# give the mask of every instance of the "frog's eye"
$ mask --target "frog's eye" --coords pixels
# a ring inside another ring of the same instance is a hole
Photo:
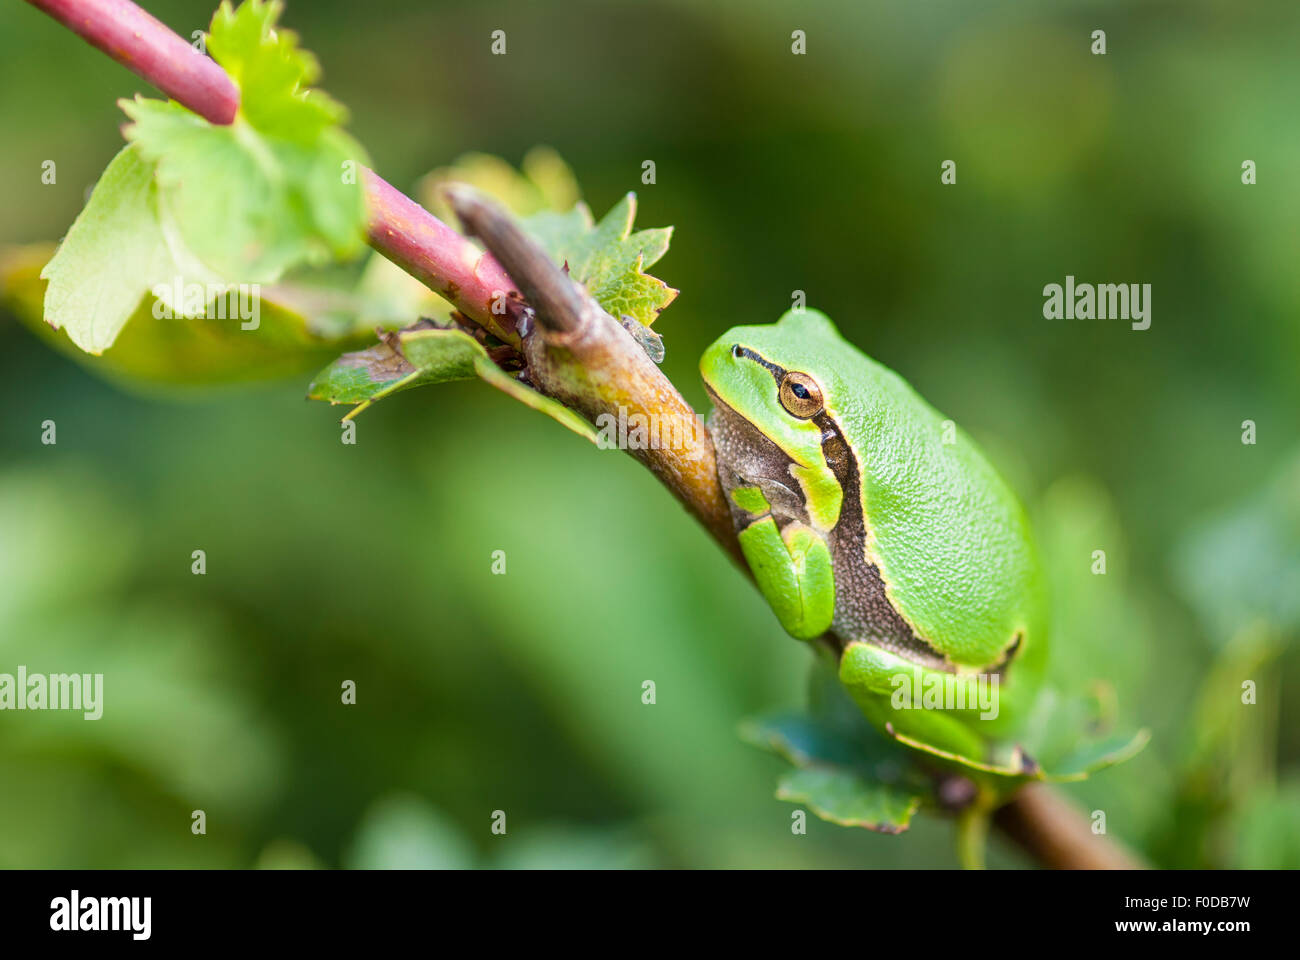
[[[823,408],[823,398],[821,389],[813,378],[804,373],[791,371],[786,373],[781,382],[779,390],[779,399],[785,410],[799,419],[809,419],[821,412]]]

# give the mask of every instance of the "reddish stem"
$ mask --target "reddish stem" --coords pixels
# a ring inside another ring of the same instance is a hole
[[[453,304],[461,311],[503,339],[517,343],[518,337],[513,328],[503,329],[500,323],[505,315],[492,312],[493,300],[518,289],[505,270],[491,254],[482,252],[459,233],[429,213],[424,208],[389,184],[371,170],[365,169],[363,173],[370,218],[368,229],[369,242],[376,250]]]
[[[240,91],[220,65],[200,53],[168,27],[129,0],[27,0],[181,104],[215,124],[231,124],[239,107]],[[363,174],[369,212],[368,237],[376,250],[448,300],[462,313],[507,341],[518,341],[512,328],[502,329],[502,316],[492,311],[494,299],[517,288],[497,261],[367,168]]]
[[[239,90],[222,68],[148,13],[128,0],[27,0],[34,6],[50,15],[115,60],[213,124],[227,124],[233,121],[239,104]]]

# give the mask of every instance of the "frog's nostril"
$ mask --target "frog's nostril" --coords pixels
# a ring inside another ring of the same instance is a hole
[[[743,347],[739,344],[735,344],[732,348],[731,352],[733,356],[738,359],[742,357],[744,352]]]

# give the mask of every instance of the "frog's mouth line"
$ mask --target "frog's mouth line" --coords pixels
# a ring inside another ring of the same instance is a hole
[[[718,457],[719,471],[725,469],[746,485],[761,487],[769,502],[771,515],[779,519],[809,522],[803,493],[789,473],[790,466],[795,462],[786,451],[728,404],[710,391],[714,409],[709,420],[709,429],[717,450],[720,441],[724,448],[729,444],[748,452],[744,465]],[[773,496],[774,489],[785,495]]]

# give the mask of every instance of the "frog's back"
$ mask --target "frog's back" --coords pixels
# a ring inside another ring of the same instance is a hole
[[[785,339],[783,349],[792,367],[806,369],[821,380],[828,412],[852,440],[859,458],[868,563],[876,565],[891,602],[920,638],[943,651],[958,665],[977,668],[995,665],[1017,643],[1022,656],[1044,643],[1040,575],[1028,522],[1022,506],[970,437],[953,427],[900,377],[841,338],[830,320],[812,310],[802,315],[787,314],[781,325],[796,323],[799,337]]]

